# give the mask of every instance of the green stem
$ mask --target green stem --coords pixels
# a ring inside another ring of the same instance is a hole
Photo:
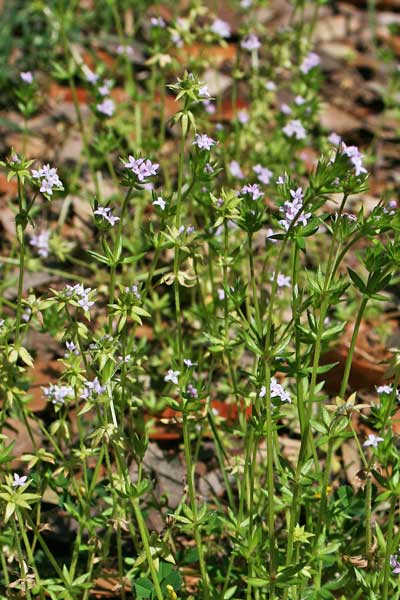
[[[190,438],[187,414],[183,413],[183,426],[184,452],[186,465],[189,497],[194,523],[194,533],[196,545],[198,552],[200,570],[203,588],[203,596],[204,600],[209,600],[210,596],[209,591],[209,580],[204,557],[204,551],[202,543],[201,532],[197,523],[198,516],[194,478],[194,468],[192,463]]]
[[[383,577],[383,593],[382,600],[388,600],[389,583],[390,571],[390,558],[392,551],[392,544],[393,538],[394,526],[396,503],[396,497],[394,494],[391,499],[388,523],[387,537],[386,546],[384,566]]]
[[[157,572],[151,552],[149,540],[149,535],[140,507],[136,498],[131,498],[131,501],[139,529],[147,560],[148,566],[150,570],[152,580],[157,598],[157,600],[163,600],[163,596],[158,578]]]

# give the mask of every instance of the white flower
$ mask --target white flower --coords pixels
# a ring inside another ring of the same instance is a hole
[[[384,440],[384,438],[376,436],[375,434],[370,434],[369,433],[368,438],[364,443],[363,446],[366,447],[371,446],[375,448],[377,448],[378,444]]]
[[[300,120],[296,119],[287,123],[283,129],[283,132],[289,137],[294,137],[298,140],[305,139],[306,137],[306,131]]]
[[[26,476],[21,476],[17,474],[19,473],[14,473],[13,476],[14,481],[13,479],[12,487],[21,487],[25,485],[27,481],[28,477]]]
[[[32,84],[33,82],[33,76],[32,72],[28,71],[26,72],[20,72],[20,77],[23,82],[28,84]]]
[[[391,385],[383,385],[375,387],[378,394],[384,394],[388,395],[392,393],[393,389]]]
[[[109,117],[111,117],[114,113],[115,109],[115,105],[113,100],[109,98],[107,98],[100,103],[96,105],[97,110],[101,113]]]
[[[205,134],[200,134],[196,133],[195,136],[195,140],[193,141],[193,145],[195,145],[200,149],[211,150],[212,146],[216,144],[215,140]]]
[[[36,248],[38,252],[39,256],[44,257],[42,258],[47,258],[49,254],[49,247],[50,231],[44,231],[36,235],[33,235],[30,241],[30,245]]]
[[[189,368],[190,368],[197,365],[197,363],[192,362],[190,358],[188,358],[183,360],[184,364]]]
[[[223,38],[229,38],[231,34],[231,32],[229,24],[221,19],[217,18],[218,19],[215,19],[210,28],[212,32],[219,36]]]
[[[166,201],[160,196],[158,196],[156,200],[152,202],[153,206],[159,206],[162,211],[164,211],[166,207]]]
[[[180,374],[180,371],[175,371],[171,369],[169,369],[167,373],[167,375],[165,375],[164,380],[166,382],[171,382],[175,384],[178,384],[178,378]]]
[[[229,166],[230,174],[234,177],[239,179],[243,179],[244,175],[242,170],[239,164],[236,160],[234,160],[230,162]]]
[[[320,63],[320,58],[316,53],[312,52],[310,52],[304,59],[300,66],[300,69],[302,73],[306,74],[313,68],[319,65]]]

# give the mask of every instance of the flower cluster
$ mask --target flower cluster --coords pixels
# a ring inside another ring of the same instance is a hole
[[[63,385],[51,384],[47,387],[43,388],[43,393],[46,399],[54,404],[63,405],[67,399],[73,397],[74,392],[72,387]]]
[[[64,190],[63,185],[57,173],[57,168],[51,168],[48,163],[41,168],[37,170],[32,168],[31,172],[33,179],[39,180],[40,186],[40,192],[47,195],[53,195],[53,187],[57,190]]]
[[[114,226],[116,222],[117,222],[121,219],[120,218],[115,216],[111,213],[111,208],[109,207],[98,207],[94,212],[94,214],[99,216],[101,217],[105,220],[112,226]]]
[[[306,131],[300,120],[296,119],[288,122],[283,128],[284,134],[288,137],[294,137],[298,140],[306,139]]]
[[[31,246],[37,248],[38,255],[43,258],[47,258],[50,252],[49,245],[50,236],[51,232],[47,230],[32,236],[30,242],[29,242]]]
[[[229,165],[229,169],[231,176],[236,178],[239,179],[243,179],[244,175],[242,170],[239,164],[236,160],[232,160]]]
[[[244,38],[241,42],[241,44],[240,44],[242,48],[248,51],[254,51],[260,48],[261,44],[259,38],[254,34],[250,34]]]
[[[390,556],[390,566],[391,566],[393,570],[392,571],[393,574],[400,574],[400,549],[399,552],[396,554]]]
[[[243,186],[240,192],[242,196],[243,195],[249,195],[253,198],[251,199],[255,201],[257,200],[263,196],[263,191],[262,193],[258,185],[259,184],[248,184],[244,186]]]
[[[291,403],[291,399],[290,394],[286,391],[282,385],[278,383],[276,379],[273,376],[270,383],[270,394],[271,398],[279,398],[283,402]],[[266,395],[266,387],[263,385],[259,393],[259,398],[264,398]]]
[[[295,190],[290,190],[291,200],[286,201],[279,211],[285,216],[279,222],[283,228],[287,231],[294,220],[297,216],[296,224],[300,223],[305,226],[311,216],[311,213],[303,213],[303,199],[304,195],[301,186]]]
[[[96,396],[101,394],[105,392],[106,387],[101,385],[97,377],[96,377],[91,381],[84,381],[84,388],[80,396],[81,399],[87,400],[92,399]]]
[[[255,172],[257,176],[259,181],[264,184],[267,185],[269,184],[272,176],[272,172],[267,168],[259,164],[258,164],[253,167],[253,171]]]
[[[300,67],[300,71],[305,74],[307,74],[310,70],[314,68],[320,64],[320,58],[316,53],[312,52],[310,52],[304,59],[301,64]]]
[[[110,98],[105,98],[104,100],[96,105],[98,112],[108,117],[110,117],[114,114],[115,110],[115,105],[114,101]]]
[[[348,146],[342,141],[342,152],[347,156],[348,156],[355,169],[355,175],[358,176],[364,173],[368,173],[364,166],[363,168],[362,159],[362,155],[357,147],[358,146]]]
[[[227,22],[222,20],[223,19],[216,18],[212,24],[211,25],[210,29],[214,34],[219,36],[223,38],[229,38],[231,34],[230,26]]]
[[[137,178],[140,183],[145,183],[148,178],[156,175],[158,171],[159,165],[158,163],[152,163],[150,159],[146,159],[142,158],[135,159],[133,155],[128,155],[128,161],[123,161],[124,168],[129,169]]]
[[[86,288],[81,284],[77,284],[73,286],[68,284],[65,288],[65,294],[68,298],[72,298],[76,299],[79,306],[86,312],[94,305],[94,301],[90,300],[89,296],[92,290],[91,288]]]

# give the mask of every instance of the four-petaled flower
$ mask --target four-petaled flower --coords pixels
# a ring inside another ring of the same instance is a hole
[[[13,477],[12,487],[21,487],[25,485],[27,481],[28,477],[26,476],[21,476],[17,473],[15,473],[14,472]]]
[[[377,448],[378,444],[385,440],[384,439],[384,438],[377,436],[374,434],[369,434],[367,439],[364,443],[363,446],[366,447],[371,446],[375,448]]]
[[[110,117],[114,114],[115,110],[115,106],[114,101],[110,98],[106,98],[102,102],[97,104],[96,107],[99,113],[103,114],[106,116]]]
[[[217,142],[210,137],[205,134],[200,134],[196,133],[195,136],[195,140],[193,141],[193,145],[195,145],[200,149],[204,149],[208,151],[209,151],[216,143]]]
[[[169,369],[167,373],[164,378],[164,381],[167,382],[171,382],[175,384],[178,384],[178,378],[180,374],[180,371],[174,371],[173,369]]]

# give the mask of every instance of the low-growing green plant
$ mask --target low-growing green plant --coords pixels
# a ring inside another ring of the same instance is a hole
[[[400,373],[399,351],[394,347],[386,381],[367,400],[349,384],[361,326],[370,306],[381,312],[398,273],[400,220],[396,202],[383,197],[370,211],[362,206],[374,160],[333,132],[324,132],[319,124],[321,61],[310,45],[321,2],[314,2],[311,21],[305,20],[305,2],[294,2],[290,28],[276,32],[268,45],[268,31],[257,20],[257,2],[240,2],[239,39],[231,72],[232,123],[224,120],[222,95],[205,83],[209,55],[227,47],[232,27],[197,1],[181,16],[176,5],[168,20],[142,3],[108,0],[80,10],[77,2],[53,1],[36,4],[25,18],[38,18],[52,53],[47,66],[52,78],[69,91],[82,150],[73,167],[50,164],[30,152],[30,118],[46,103],[38,72],[22,60],[15,100],[23,121],[21,148],[11,149],[1,164],[9,181],[16,181],[14,242],[4,246],[0,307],[0,523],[2,597],[88,599],[104,573],[113,572],[115,597],[160,600],[201,598],[205,600],[398,599],[400,460],[392,418],[397,410]],[[168,415],[166,427],[175,432],[186,471],[178,505],[155,494],[153,476],[146,461],[157,417]],[[30,382],[40,359],[31,337],[52,338],[58,350],[59,376],[41,387],[46,410],[32,410]],[[326,353],[353,323],[338,391],[332,394],[324,382],[335,364],[326,362]],[[86,207],[86,241],[64,237],[64,224],[71,224],[71,198],[77,195]],[[221,480],[221,494],[200,494],[201,465],[206,446]],[[361,465],[356,487],[339,472],[337,456],[351,444]],[[111,68],[96,56],[95,36],[118,55]],[[28,276],[38,270],[53,276],[49,286],[33,290]],[[10,427],[29,440],[29,450],[19,455],[9,437]],[[192,46],[204,48],[182,66],[180,56]],[[248,108],[238,110],[238,93],[245,86]],[[139,69],[136,36],[148,58]],[[297,451],[290,458],[282,447],[290,436]],[[177,108],[169,120],[165,111],[172,94]],[[55,506],[62,525],[52,522],[49,503]],[[305,164],[306,149],[316,156],[312,166]],[[293,101],[279,104],[281,88]],[[88,103],[84,111],[79,95],[84,93]],[[80,30],[75,11],[84,16]],[[228,419],[215,405],[227,407]],[[392,99],[396,79],[389,82]],[[154,512],[162,525],[154,528]],[[123,102],[112,92],[118,86]]]

